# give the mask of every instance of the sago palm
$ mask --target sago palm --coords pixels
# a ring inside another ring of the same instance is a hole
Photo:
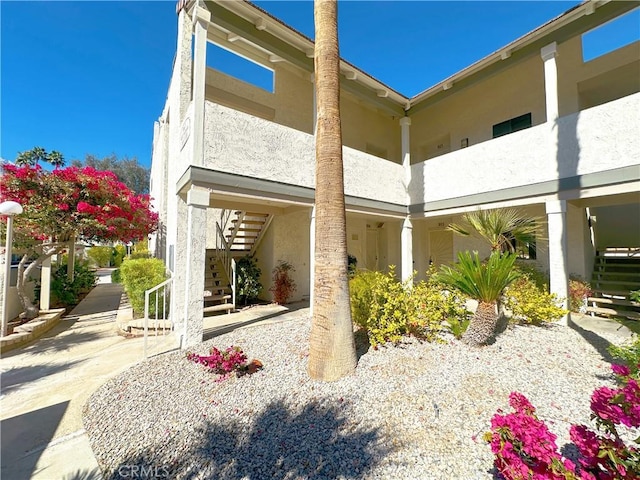
[[[515,208],[506,209],[482,210],[465,213],[463,217],[464,224],[450,224],[447,229],[464,236],[475,235],[485,240],[490,244],[492,251],[515,252],[513,241],[527,244],[535,242],[535,237],[540,225],[540,219],[535,217],[528,217]]]
[[[452,266],[443,265],[436,277],[438,281],[455,288],[479,302],[478,307],[462,339],[465,343],[476,346],[486,345],[494,336],[498,320],[498,315],[496,311],[497,302],[506,287],[518,278],[519,274],[512,268],[517,255],[510,253],[502,253],[494,250],[486,262],[480,260],[477,252],[470,253],[466,251],[458,253],[458,262]]]

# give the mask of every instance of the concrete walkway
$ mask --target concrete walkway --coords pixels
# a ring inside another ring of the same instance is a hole
[[[101,479],[99,469],[82,424],[82,409],[91,394],[105,382],[143,359],[143,338],[127,338],[116,335],[115,322],[122,292],[122,286],[110,283],[110,269],[98,271],[99,283],[79,305],[55,327],[33,343],[6,354],[0,361],[2,383],[0,391],[1,411],[1,461],[0,478],[15,480],[84,480]],[[307,304],[293,304],[291,308],[269,305],[251,308],[235,314],[205,318],[204,335],[206,339],[240,327],[275,321],[283,314],[299,309],[298,314],[306,314]],[[175,334],[149,338],[149,354],[154,355],[174,349],[176,345]]]

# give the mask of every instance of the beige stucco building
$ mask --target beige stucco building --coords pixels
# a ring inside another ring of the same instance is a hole
[[[359,268],[386,270],[393,264],[404,279],[417,270],[419,279],[431,264],[453,262],[458,251],[472,249],[488,254],[488,247],[472,239],[452,235],[445,227],[469,210],[514,206],[546,220],[535,254],[524,247],[522,253],[550,274],[552,291],[566,299],[569,275],[591,278],[597,254],[609,247],[640,248],[640,42],[635,42],[588,61],[583,60],[581,35],[638,7],[638,2],[597,1],[583,3],[476,63],[409,99],[344,60],[341,65],[341,96],[348,251],[357,258]],[[231,257],[253,252],[263,273],[264,296],[268,299],[271,269],[282,259],[295,266],[296,301],[312,296],[314,224],[314,121],[313,42],[251,3],[240,1],[183,1],[179,2],[177,52],[165,107],[154,128],[151,193],[163,224],[151,246],[173,273],[173,321],[185,347],[201,340],[204,291],[209,312],[226,308],[215,305],[226,293]],[[275,86],[270,92],[206,66],[208,41],[272,70]]]

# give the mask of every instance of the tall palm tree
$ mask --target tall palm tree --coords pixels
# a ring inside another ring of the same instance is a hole
[[[485,264],[479,259],[478,252],[471,253],[467,251],[458,253],[458,262],[452,266],[442,266],[436,277],[438,281],[455,288],[479,302],[478,307],[462,339],[465,343],[475,346],[480,346],[488,344],[495,334],[497,324],[499,317],[497,313],[497,302],[506,287],[518,278],[519,274],[512,269],[517,256],[512,253],[504,253],[494,250]]]
[[[35,147],[31,150],[19,153],[16,159],[15,164],[21,166],[34,166],[38,165],[39,161],[47,161],[48,155],[45,149],[41,147]]]
[[[480,210],[463,214],[464,224],[449,224],[448,229],[458,234],[466,236],[474,234],[487,241],[490,245],[492,251],[515,252],[514,241],[525,244],[535,243],[536,233],[539,229],[541,221],[536,217],[528,217],[515,208],[507,208],[506,209]]]
[[[339,97],[340,93],[339,76],[339,55],[337,25],[337,0],[314,0],[315,40],[315,80],[317,113],[316,146],[316,187],[315,191],[316,223],[313,318],[311,327],[308,372],[311,378],[324,381],[333,381],[353,372],[357,363],[350,307],[347,264],[346,227]]]

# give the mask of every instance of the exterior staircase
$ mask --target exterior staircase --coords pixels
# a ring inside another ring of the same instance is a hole
[[[232,212],[224,210],[216,227],[217,236],[215,249],[207,250],[206,254],[207,262],[205,270],[204,314],[231,313],[235,308],[235,259],[247,255],[253,254],[257,248],[274,215],[269,214],[237,210]]]
[[[207,262],[205,272],[204,313],[206,314],[222,312],[231,313],[235,308],[232,295],[231,286],[224,269],[214,250],[207,250],[206,254]]]
[[[632,301],[630,297],[630,291],[640,290],[640,248],[609,248],[597,253],[595,259],[593,276],[591,283],[594,296],[588,298],[587,312],[600,316],[620,317],[640,321],[640,303]]]
[[[239,256],[235,254],[250,254],[254,253],[259,243],[272,220],[273,216],[269,214],[244,211],[239,210],[234,212],[234,217],[230,220],[226,240],[234,256]]]

